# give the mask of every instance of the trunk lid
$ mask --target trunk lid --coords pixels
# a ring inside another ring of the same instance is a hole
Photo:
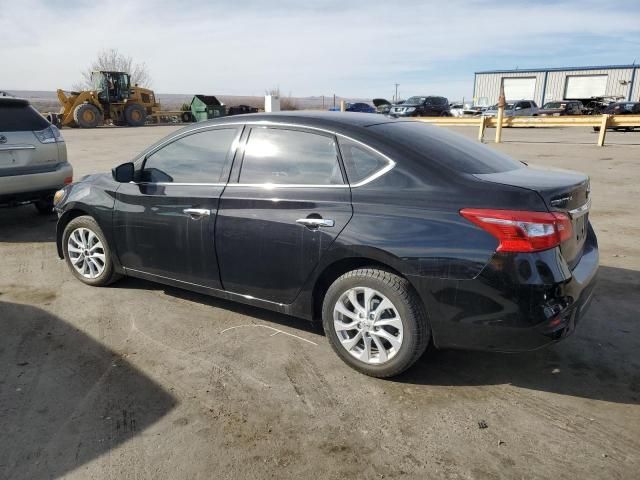
[[[587,233],[590,202],[590,181],[587,175],[571,171],[556,169],[541,169],[529,167],[504,172],[473,175],[478,179],[489,182],[520,187],[534,191],[543,199],[549,211],[565,213],[570,217],[573,231],[572,236],[560,245],[561,252],[571,269],[580,261]]]

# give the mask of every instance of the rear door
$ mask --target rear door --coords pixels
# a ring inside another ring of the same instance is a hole
[[[137,174],[139,182],[122,184],[117,191],[114,219],[117,251],[122,265],[133,272],[162,277],[211,288],[221,288],[216,257],[214,229],[219,199],[228,178],[231,158],[240,133],[240,128],[227,126],[188,133],[161,146],[147,156]]]
[[[221,277],[224,290],[282,304],[291,304],[320,259],[352,216],[350,189],[344,178],[335,138],[332,134],[303,128],[254,126],[246,134],[243,159],[235,161],[231,180],[221,198],[216,227],[216,239]]]

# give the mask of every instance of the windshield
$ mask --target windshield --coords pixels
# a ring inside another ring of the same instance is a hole
[[[404,103],[409,104],[421,104],[425,102],[426,101],[426,97],[414,96],[406,100]]]

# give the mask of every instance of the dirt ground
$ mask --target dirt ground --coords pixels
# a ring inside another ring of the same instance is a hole
[[[597,148],[595,134],[585,129],[507,130],[498,149],[530,163],[584,171],[592,177],[592,220],[601,245],[601,269],[596,298],[574,336],[550,348],[527,354],[509,355],[454,351],[428,352],[413,369],[393,380],[373,380],[346,367],[331,350],[318,327],[296,319],[134,279],[127,279],[109,288],[91,288],[75,280],[55,254],[55,218],[38,216],[32,206],[0,210],[0,478],[13,479],[181,479],[419,478],[482,479],[488,478],[633,479],[640,473],[640,204],[640,133],[610,133],[608,147]],[[110,169],[176,127],[148,127],[63,131],[77,176]],[[474,138],[476,129],[457,129]]]

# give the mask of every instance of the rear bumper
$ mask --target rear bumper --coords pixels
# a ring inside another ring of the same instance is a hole
[[[476,278],[469,280],[426,280],[414,277],[410,279],[418,289],[429,311],[434,343],[441,348],[456,348],[513,352],[534,350],[563,339],[572,333],[588,308],[596,285],[599,257],[595,234],[590,226],[581,259],[571,271],[557,249],[527,254],[496,254],[491,261]]]
[[[9,204],[15,202],[22,202],[36,200],[54,192],[64,186],[64,180],[73,175],[73,168],[69,163],[65,162],[59,164],[55,170],[40,173],[9,176],[0,176],[0,204]]]

